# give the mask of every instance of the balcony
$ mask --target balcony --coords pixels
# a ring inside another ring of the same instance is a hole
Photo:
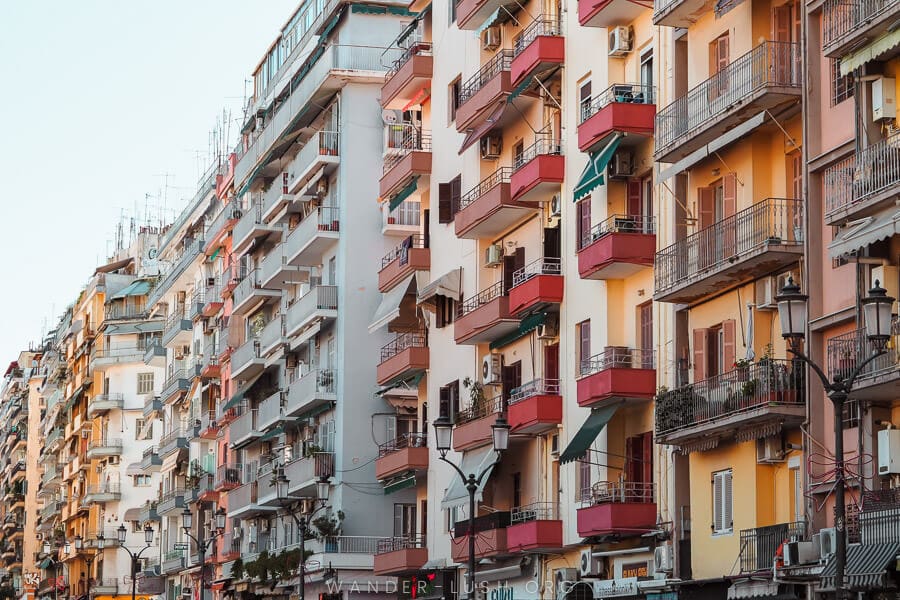
[[[161,493],[157,506],[158,515],[165,516],[176,514],[180,515],[186,505],[196,500],[198,493],[197,489],[174,488]]]
[[[412,574],[421,570],[428,560],[428,552],[424,536],[417,536],[413,535],[379,540],[374,559],[374,574],[381,576],[394,576]]]
[[[310,371],[290,383],[284,410],[285,415],[289,417],[296,417],[305,412],[336,401],[337,373],[336,369],[321,369]]]
[[[893,206],[897,198],[900,175],[900,133],[894,133],[849,157],[842,160],[826,169],[824,175],[825,221],[830,225],[837,225],[863,217],[872,215],[889,206]]]
[[[214,489],[219,492],[230,491],[238,487],[242,484],[241,474],[244,466],[240,464],[228,464],[226,465],[219,465],[216,470],[216,476],[214,482]]]
[[[169,575],[176,574],[185,569],[186,567],[186,562],[183,550],[170,550],[164,554],[164,557],[162,563],[162,572]]]
[[[187,449],[190,441],[194,436],[195,432],[194,428],[182,424],[182,427],[176,428],[163,434],[160,439],[159,448],[159,456],[163,459],[180,450]]]
[[[673,163],[714,141],[736,126],[749,121],[764,111],[776,116],[789,105],[799,105],[801,95],[802,77],[800,70],[800,46],[796,43],[766,41],[745,54],[665,108],[656,115],[655,144],[655,161]]]
[[[159,281],[148,297],[147,306],[152,307],[161,299],[163,295],[184,277],[188,268],[196,258],[202,254],[205,246],[204,239],[187,239],[183,242],[181,254],[175,258],[171,268]]]
[[[296,284],[308,281],[309,272],[297,266],[289,264],[284,253],[286,244],[280,244],[270,251],[263,259],[260,264],[258,281],[261,288],[272,290],[284,290]]]
[[[419,234],[422,230],[423,223],[421,211],[421,201],[417,200],[404,200],[392,210],[390,202],[382,202],[381,206],[382,220],[382,235],[387,236],[403,238]]]
[[[386,78],[381,90],[381,106],[386,109],[403,110],[413,102],[430,87],[433,69],[432,43],[413,39],[409,41],[407,47],[401,47],[401,55],[394,63]]]
[[[147,501],[140,507],[139,518],[141,522],[153,521],[154,522],[159,522],[160,518],[157,509],[158,502]]]
[[[195,296],[196,301],[199,305],[199,316],[206,318],[211,318],[221,311],[224,305],[222,294],[222,288],[216,280],[208,281],[206,286],[199,289]]]
[[[216,379],[220,378],[221,372],[221,368],[218,355],[214,354],[212,349],[208,349],[206,353],[201,358],[200,377],[204,379]]]
[[[292,194],[295,202],[316,195],[315,187],[320,179],[335,170],[340,162],[340,133],[336,131],[317,131],[306,142],[293,160],[286,168],[287,182],[287,191]]]
[[[200,365],[195,365],[189,366],[183,361],[170,364],[169,374],[163,383],[160,398],[163,404],[168,404],[174,397],[179,397],[189,389],[191,382],[195,376],[199,375]]]
[[[120,483],[103,483],[105,484],[91,485],[87,486],[85,491],[84,502],[89,504],[119,501],[122,497]]]
[[[270,222],[280,215],[284,209],[292,204],[295,198],[294,194],[290,193],[289,188],[289,180],[290,176],[287,172],[283,172],[276,175],[262,195],[262,217],[264,221]]]
[[[836,0],[826,0],[823,6],[823,50],[825,55],[834,58],[841,58],[895,30],[898,6],[898,0],[856,0],[852,2],[840,2]],[[897,54],[893,52],[886,54],[895,49],[892,45],[876,57],[884,62]]]
[[[235,288],[232,296],[233,302],[232,313],[236,315],[246,315],[262,304],[280,299],[283,291],[277,288],[269,288],[263,287],[261,269],[253,269],[245,275]]]
[[[584,279],[613,280],[627,278],[653,266],[656,250],[655,217],[613,215],[584,234],[578,249],[578,264],[580,277]]]
[[[557,504],[545,502],[539,502],[515,508],[511,511],[511,521],[506,533],[508,552],[558,551],[563,548],[563,524],[559,517]]]
[[[287,393],[277,390],[267,398],[260,402],[257,411],[257,429],[263,431],[267,430],[280,423],[285,421],[282,406]]]
[[[653,484],[640,482],[602,481],[592,485],[590,489],[583,492],[582,507],[578,509],[576,518],[578,535],[582,537],[604,536],[617,534],[629,537],[634,537],[656,529],[657,515]]]
[[[382,258],[381,267],[378,275],[379,291],[386,292],[405,279],[411,274],[418,271],[428,271],[430,267],[430,249],[424,246],[424,236],[416,234],[410,236],[399,245],[395,247],[386,255]]]
[[[512,84],[518,88],[520,84],[531,87],[527,80],[563,64],[565,60],[565,40],[562,34],[559,21],[554,17],[539,16],[513,38],[513,58],[510,65],[510,75]]]
[[[167,317],[162,337],[162,344],[167,347],[180,346],[189,344],[192,336],[193,324],[185,313],[182,308]]]
[[[86,457],[89,460],[111,457],[112,456],[121,456],[123,449],[123,443],[121,439],[104,437],[103,438],[91,440],[88,446]]]
[[[655,301],[689,303],[712,293],[716,293],[797,263],[803,256],[804,224],[804,208],[802,200],[775,198],[767,198],[733,215],[695,233],[658,252],[655,261]]]
[[[263,218],[264,210],[263,200],[261,196],[255,195],[249,207],[244,212],[241,218],[234,227],[232,235],[232,249],[235,257],[242,255],[255,241],[264,239],[273,234],[280,234],[283,227],[278,223],[266,223]]]
[[[257,423],[257,409],[248,409],[240,416],[232,422],[229,428],[229,432],[230,442],[233,449],[239,449],[251,443],[260,437],[262,433],[258,430]]]
[[[578,0],[578,18],[580,25],[587,27],[598,27],[607,28],[618,25],[628,25],[641,16],[648,9],[645,5],[636,3],[629,0]]]
[[[415,180],[424,175],[430,175],[432,162],[431,134],[408,127],[403,127],[395,134],[391,130],[389,137],[390,146],[384,159],[383,174],[379,183],[380,197],[386,201],[392,201],[395,196],[412,193],[406,189],[414,190],[416,185]],[[395,136],[402,136],[400,140],[394,140]]]
[[[397,334],[393,340],[381,348],[381,354],[379,363],[377,367],[377,375],[376,380],[379,385],[385,385],[392,381],[404,379],[416,373],[426,370],[429,365],[429,351],[425,332],[406,332]]]
[[[429,456],[426,433],[410,433],[399,436],[395,439],[379,445],[379,453],[375,463],[375,472],[377,480],[385,480],[410,471],[427,471],[429,463]]]
[[[315,452],[292,461],[285,466],[285,475],[290,480],[289,493],[296,496],[310,497],[315,495],[315,487],[317,480],[323,477],[329,478],[335,475],[335,458],[333,452]]]
[[[864,367],[854,382],[853,390],[857,395],[861,392],[871,404],[881,406],[891,406],[895,405],[897,384],[900,379],[900,355],[890,351],[875,359]],[[861,328],[830,338],[827,345],[827,353],[828,375],[834,380],[848,378],[860,361],[868,358],[871,352],[871,345],[866,335],[865,328]],[[887,348],[898,348],[900,341],[900,320],[895,316],[891,324],[891,335]]]
[[[454,324],[454,335],[456,344],[476,344],[490,342],[516,330],[519,326],[519,321],[513,317],[509,309],[509,296],[504,293],[503,282],[499,282],[460,303],[456,320]]]
[[[459,411],[456,416],[453,434],[453,447],[455,451],[460,452],[492,443],[492,428],[498,416],[504,409],[504,401],[502,395],[498,395],[491,398],[482,397],[472,405]]]
[[[100,394],[95,396],[88,401],[87,410],[87,417],[90,418],[106,414],[111,410],[122,409],[124,406],[124,395],[120,393],[118,394]]]
[[[152,446],[145,449],[142,454],[141,467],[143,471],[153,471],[162,465],[162,460],[159,454],[158,447],[156,446]]]
[[[260,355],[266,357],[272,354],[278,355],[277,352],[287,340],[285,334],[285,316],[282,314],[277,314],[264,327],[259,337]]]
[[[565,170],[565,159],[562,153],[562,147],[558,142],[546,137],[539,137],[533,144],[526,148],[521,153],[514,156],[512,172],[509,179],[511,199],[514,201],[531,203],[548,200],[551,194],[559,193]]]
[[[784,547],[788,542],[805,539],[805,522],[793,522],[740,530],[740,573],[751,573],[771,571],[776,560],[776,556],[782,553]]]
[[[265,367],[265,360],[262,356],[260,339],[252,338],[233,351],[231,359],[232,378],[237,379],[249,379],[263,371]]]
[[[165,366],[166,352],[166,347],[159,343],[155,343],[148,345],[144,351],[143,356],[144,363],[149,366]]]
[[[642,401],[652,399],[656,391],[656,375],[653,351],[617,346],[609,346],[601,353],[581,362],[580,376],[577,382],[577,400],[580,407],[595,407],[611,401],[620,400]]]
[[[232,200],[221,206],[220,210],[205,228],[204,236],[206,241],[206,247],[205,251],[207,256],[211,256],[220,248],[223,241],[243,215],[240,207],[240,203],[236,200]]]
[[[116,346],[109,348],[101,348],[94,351],[91,356],[91,367],[96,373],[104,372],[113,366],[130,363],[140,363],[143,359],[146,349],[145,347],[133,346]]]
[[[338,298],[338,290],[337,286],[318,285],[310,290],[288,308],[286,315],[285,328],[285,333],[288,338],[295,336],[312,324],[324,320],[332,320],[337,318]]]
[[[502,11],[502,7],[511,4],[500,0],[462,0],[457,3],[456,12],[456,21],[460,30],[475,30],[484,25],[489,17],[498,9]],[[514,12],[515,9],[508,9]]]
[[[475,558],[486,558],[508,554],[507,533],[507,528],[511,523],[511,513],[505,512],[497,512],[475,518],[472,532],[475,537]],[[457,563],[466,563],[469,555],[469,527],[471,523],[467,520],[455,523],[451,545],[451,556],[453,561]]]
[[[285,264],[309,267],[322,265],[324,254],[336,245],[340,236],[340,207],[322,206],[312,210],[290,233],[282,246],[282,251]]]
[[[507,401],[507,419],[514,433],[537,434],[556,429],[562,421],[562,398],[558,379],[536,379],[512,390]]]
[[[698,445],[708,448],[715,447],[720,439],[735,437],[740,440],[755,439],[803,422],[805,412],[805,392],[803,366],[796,368],[790,361],[766,359],[681,387],[659,393],[655,403],[656,442],[680,447],[689,451]]]
[[[561,273],[560,258],[540,258],[513,273],[513,286],[509,291],[509,312],[513,315],[520,317],[530,313],[557,307],[562,302],[564,286],[564,279]]]
[[[210,440],[216,439],[221,429],[221,425],[217,421],[216,413],[213,409],[209,411],[204,411],[201,416],[198,434],[200,438]]]
[[[523,204],[512,199],[510,181],[512,169],[508,167],[501,167],[461,197],[459,201],[458,211],[454,218],[455,233],[459,238],[473,239],[497,236],[534,212],[534,205]]]
[[[582,103],[580,119],[578,127],[578,145],[582,152],[597,150],[609,143],[612,136],[616,134],[627,134],[620,138],[620,145],[636,145],[653,136],[656,113],[655,89],[651,86],[619,83],[611,86],[589,101]],[[582,0],[579,4],[589,0]]]
[[[479,125],[483,124],[496,108],[500,102],[504,102],[513,89],[510,70],[513,57],[513,50],[501,49],[472,76],[461,85],[459,94],[455,120],[457,132],[463,132],[476,129]],[[457,24],[460,24],[459,18],[460,14],[459,10],[468,0],[464,0],[457,5]]]
[[[240,558],[241,554],[241,537],[236,537],[236,533],[227,533],[222,536],[222,540],[216,557],[219,564],[234,561]]]
[[[151,419],[161,411],[163,404],[160,397],[155,395],[151,392],[145,396],[144,401],[142,414],[145,419]]]

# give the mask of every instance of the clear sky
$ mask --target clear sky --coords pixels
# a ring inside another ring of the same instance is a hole
[[[149,208],[155,220],[164,209],[170,218],[189,199],[210,152],[212,130],[224,130],[223,111],[231,108],[229,146],[235,142],[243,96],[250,90],[249,75],[300,0],[20,0],[0,2],[0,117],[3,122],[0,147],[0,264],[4,273],[0,297],[0,364],[13,360],[22,347],[39,340],[46,324],[51,325],[113,248],[114,232],[124,209],[127,219]]]

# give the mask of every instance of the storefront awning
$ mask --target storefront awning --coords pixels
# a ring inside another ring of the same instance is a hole
[[[497,454],[490,445],[465,452],[460,465],[461,471],[466,474],[473,473],[477,476],[487,469],[479,484],[475,494],[475,501],[480,502],[483,496],[483,490],[492,472],[494,463],[497,459]],[[441,503],[442,510],[467,505],[469,498],[465,483],[460,478],[454,477],[451,484],[448,488]]]
[[[405,200],[413,193],[416,191],[417,187],[418,176],[416,176],[411,179],[409,183],[396,194],[389,199],[389,210],[394,211]]]
[[[482,124],[475,128],[468,131],[458,153],[461,154],[471,146],[477,142],[497,125],[503,113],[507,107],[507,103],[504,101],[498,104],[488,118]]]
[[[592,410],[590,415],[570,441],[559,459],[561,464],[568,463],[583,457],[601,431],[613,417],[619,405],[614,403],[614,405]]]
[[[411,274],[402,282],[386,293],[383,294],[381,302],[375,313],[373,320],[368,327],[369,333],[373,333],[386,325],[395,319],[400,316],[402,299],[409,293],[415,294],[416,290],[415,274]]]
[[[521,320],[518,329],[490,343],[490,349],[495,349],[503,347],[525,336],[544,323],[546,319],[546,313],[541,312],[527,316]]]
[[[845,76],[866,63],[878,59],[879,57],[900,44],[900,29],[896,29],[879,37],[861,48],[841,57],[840,62],[840,67],[841,75]]]
[[[890,237],[900,232],[900,211],[892,213],[888,213],[877,217],[866,217],[850,224],[837,235],[828,246],[830,258],[836,258],[849,254],[853,254],[873,243]]]
[[[737,581],[730,586],[727,591],[727,600],[748,600],[752,599],[769,600],[797,600],[796,595],[788,592],[779,592],[780,585],[777,581],[748,579]]]
[[[460,269],[456,269],[445,274],[439,278],[425,285],[419,280],[417,303],[427,308],[431,307],[433,309],[435,302],[434,297],[440,295],[454,300],[459,301],[461,297],[461,276]]]
[[[588,195],[597,187],[604,184],[604,177],[608,164],[612,158],[620,142],[621,134],[616,134],[613,138],[603,149],[596,152],[591,152],[587,164],[580,177],[573,194],[574,201],[578,201]]]
[[[900,543],[885,543],[883,544],[854,544],[847,547],[847,555],[844,586],[848,589],[855,590],[874,588],[881,588],[887,585],[889,578],[887,574],[888,566],[893,572],[897,557],[900,552]],[[821,586],[824,591],[833,591],[835,584],[835,559],[833,555],[826,564],[821,575]]]
[[[146,280],[138,280],[133,282],[115,294],[110,298],[111,300],[124,298],[132,296],[143,296],[148,294],[151,289],[151,283]]]

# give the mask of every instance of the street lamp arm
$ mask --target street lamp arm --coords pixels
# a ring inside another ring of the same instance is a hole
[[[480,484],[485,476],[494,468],[500,464],[500,453],[495,451],[497,455],[496,460],[484,469],[478,476],[476,480],[476,484]]]
[[[848,393],[856,379],[871,362],[888,352],[884,349],[873,352],[870,356],[856,366],[849,376],[840,380],[832,382],[824,372],[821,367],[800,351],[787,348],[793,355],[804,362],[811,367],[821,380],[824,388],[828,391],[842,391]]]
[[[811,367],[816,374],[820,379],[825,389],[828,390],[832,388],[832,383],[825,372],[821,368],[821,367],[802,352],[788,347],[787,350],[793,354],[797,358],[801,360]]]
[[[468,482],[468,476],[454,463],[445,457],[443,456],[439,456],[439,459],[448,464],[452,466],[459,475],[464,482]]]
[[[874,352],[865,360],[857,365],[857,366],[848,378],[843,379],[842,382],[845,387],[845,391],[849,393],[850,389],[858,376],[862,373],[865,368],[876,359],[887,353],[887,350],[883,349]]]

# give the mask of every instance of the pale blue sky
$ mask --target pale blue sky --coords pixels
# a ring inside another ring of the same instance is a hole
[[[4,188],[0,196],[0,254],[4,273],[0,307],[0,364],[14,359],[19,349],[40,338],[43,325],[51,322],[73,300],[97,264],[107,255],[122,208],[131,213],[144,207],[145,194],[160,195],[168,177],[167,204],[171,216],[191,195],[206,154],[211,132],[222,119],[223,109],[231,108],[233,119],[240,119],[239,109],[251,71],[300,0],[1,0],[0,7],[0,113],[3,122],[0,149],[0,177]],[[232,144],[238,124],[232,123]]]

